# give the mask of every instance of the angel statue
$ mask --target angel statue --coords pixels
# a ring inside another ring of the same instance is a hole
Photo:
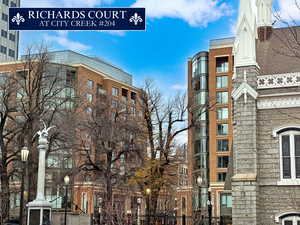
[[[37,134],[38,136],[39,134],[39,141],[42,140],[46,140],[47,142],[48,134],[49,130],[55,127],[56,126],[52,126],[47,128],[47,127],[44,121],[42,119],[41,122],[42,122],[44,127],[43,129],[38,131]]]

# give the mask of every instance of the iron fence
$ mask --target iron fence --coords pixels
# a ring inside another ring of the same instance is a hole
[[[209,218],[207,217],[202,216],[197,218],[195,217],[187,216],[183,216],[161,215],[148,215],[150,216],[144,215],[139,216],[133,215],[128,215],[123,217],[121,224],[117,223],[115,224],[118,225],[208,225],[209,223]],[[232,225],[232,222],[231,217],[225,216],[223,217],[213,217],[212,216],[210,225]],[[106,225],[105,221],[103,216],[102,215],[102,220],[99,219],[100,215],[95,214],[92,221],[93,221],[92,225]],[[120,221],[120,219],[116,218],[116,221]],[[138,220],[139,218],[139,222],[138,224]]]

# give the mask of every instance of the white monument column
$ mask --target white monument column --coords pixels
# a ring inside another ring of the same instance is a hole
[[[45,163],[46,151],[48,146],[47,139],[41,138],[39,138],[39,143],[38,147],[39,153],[39,161],[38,172],[37,191],[37,195],[36,200],[45,200],[44,189],[45,191],[45,168],[46,164]]]
[[[38,141],[39,159],[38,171],[37,190],[37,195],[35,200],[27,204],[28,210],[28,212],[27,225],[50,225],[51,223],[51,203],[46,200],[45,197],[44,193],[45,187],[45,165],[46,151],[48,147],[48,131],[53,127],[47,128],[45,124],[44,122],[44,129],[40,131],[36,132],[39,137]]]

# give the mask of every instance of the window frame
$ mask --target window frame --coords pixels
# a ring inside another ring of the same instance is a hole
[[[300,216],[294,215],[289,215],[285,217],[281,220],[281,224],[284,225],[285,225],[285,222],[290,221],[292,221],[292,225],[297,225],[297,222],[300,222]]]
[[[300,131],[294,130],[289,130],[279,134],[279,139],[280,163],[280,180],[279,184],[290,184],[292,185],[294,181],[295,183],[293,184],[300,184],[300,178],[297,178],[296,175],[296,171],[295,152],[295,135],[300,135]],[[289,148],[290,154],[290,164],[291,174],[291,178],[284,178],[283,175],[283,162],[282,141],[282,137],[284,136],[289,136],[290,146],[290,150]]]

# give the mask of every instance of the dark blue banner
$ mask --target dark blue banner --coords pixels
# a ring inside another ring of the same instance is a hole
[[[145,30],[145,8],[9,8],[9,29],[12,30]]]

